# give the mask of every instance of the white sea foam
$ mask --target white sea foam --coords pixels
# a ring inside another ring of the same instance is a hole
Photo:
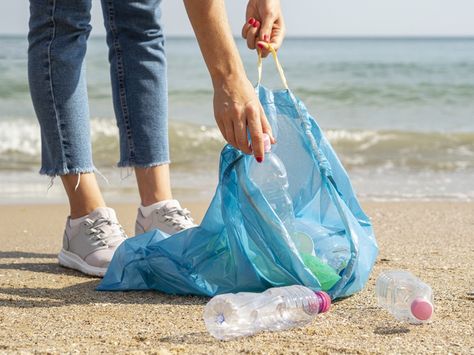
[[[474,195],[474,134],[466,133],[424,133],[416,132],[328,130],[326,134],[349,173],[354,185],[363,198],[392,200],[397,199],[443,199],[474,200]],[[217,127],[171,122],[170,130],[171,153],[173,164],[173,180],[174,188],[182,193],[195,195],[204,189],[211,192],[216,183],[219,153],[225,142]],[[36,174],[40,164],[40,131],[37,123],[31,120],[21,119],[0,122],[0,177],[1,183],[0,196],[22,196],[31,195],[47,187],[47,180],[42,187]],[[109,177],[117,176],[116,170],[109,169],[115,165],[118,155],[118,132],[114,119],[96,118],[91,120],[91,126],[95,163]],[[133,178],[121,183],[115,188],[108,188],[110,193],[117,195],[131,193],[134,189]]]
[[[386,170],[396,169],[440,171],[460,171],[474,169],[474,133],[453,133],[361,130],[327,130],[325,134],[348,169],[359,168]],[[174,162],[179,165],[186,164],[196,165],[196,161],[215,161],[225,141],[217,127],[172,121],[169,128],[171,154]],[[41,145],[39,126],[36,121],[24,119],[0,121],[0,169],[25,168],[30,169],[30,164],[40,161]],[[114,120],[105,118],[93,118],[91,122],[92,141],[94,154],[99,163],[109,166],[116,164],[118,154],[118,130]]]
[[[31,122],[31,120],[17,120],[13,121],[0,121],[0,154],[5,154],[6,155],[13,152],[32,156],[36,156],[40,154],[40,134],[39,127],[35,122]]]

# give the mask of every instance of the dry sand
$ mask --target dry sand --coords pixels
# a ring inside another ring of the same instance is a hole
[[[107,293],[93,290],[100,281],[60,267],[56,262],[56,254],[59,249],[66,207],[53,205],[0,206],[0,353],[27,352],[50,353],[80,352],[97,353],[283,353],[474,353],[474,324],[473,299],[467,293],[474,289],[474,204],[441,202],[399,202],[393,203],[363,203],[373,220],[380,249],[379,259],[366,288],[355,296],[335,303],[329,313],[321,315],[308,327],[277,333],[267,333],[228,342],[219,342],[207,334],[202,319],[202,311],[207,299],[198,297],[176,297],[153,292]],[[409,269],[434,288],[436,312],[432,325],[413,326],[396,322],[383,310],[377,307],[374,292],[375,277],[384,269]],[[131,233],[136,208],[132,205],[113,205],[126,229]],[[199,220],[205,211],[205,205],[187,205]]]

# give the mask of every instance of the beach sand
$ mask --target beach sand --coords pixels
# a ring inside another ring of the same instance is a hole
[[[364,207],[373,220],[380,251],[379,257],[366,288],[352,297],[336,302],[328,313],[318,316],[310,326],[278,333],[270,332],[226,342],[217,341],[207,333],[202,320],[203,307],[208,299],[199,297],[177,297],[154,292],[107,293],[94,291],[100,280],[58,266],[55,255],[60,249],[63,225],[67,210],[65,206],[51,205],[0,205],[0,353],[25,352],[54,353],[76,352],[101,353],[203,353],[398,353],[474,353],[474,299],[467,294],[474,289],[474,203],[446,202],[365,202]],[[397,322],[385,311],[377,307],[374,291],[375,277],[385,269],[408,269],[432,286],[435,294],[435,317],[430,325],[414,326]],[[134,204],[115,204],[118,216],[131,236],[136,211]],[[185,204],[200,221],[205,212],[205,204]]]

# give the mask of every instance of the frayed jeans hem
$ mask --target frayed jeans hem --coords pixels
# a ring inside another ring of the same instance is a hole
[[[70,169],[66,168],[60,169],[51,169],[41,168],[39,172],[39,174],[48,176],[53,177],[65,175],[76,175],[80,174],[97,172],[98,170],[93,165],[92,167],[82,168],[76,168]]]

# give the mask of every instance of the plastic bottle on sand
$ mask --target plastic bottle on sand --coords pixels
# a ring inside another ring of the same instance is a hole
[[[329,310],[331,302],[329,295],[322,291],[315,292],[306,287],[298,285],[271,288],[262,293],[252,293],[244,292],[233,294],[225,294],[214,297],[205,307],[204,316],[206,327],[212,336],[222,340],[227,340],[237,337],[251,335],[261,331],[277,331],[305,325],[311,322],[316,315]]]
[[[414,324],[420,324],[428,322],[431,318],[434,310],[432,289],[426,284],[409,272],[398,270],[382,272],[376,281],[376,293],[379,305],[389,311],[396,319]]]

